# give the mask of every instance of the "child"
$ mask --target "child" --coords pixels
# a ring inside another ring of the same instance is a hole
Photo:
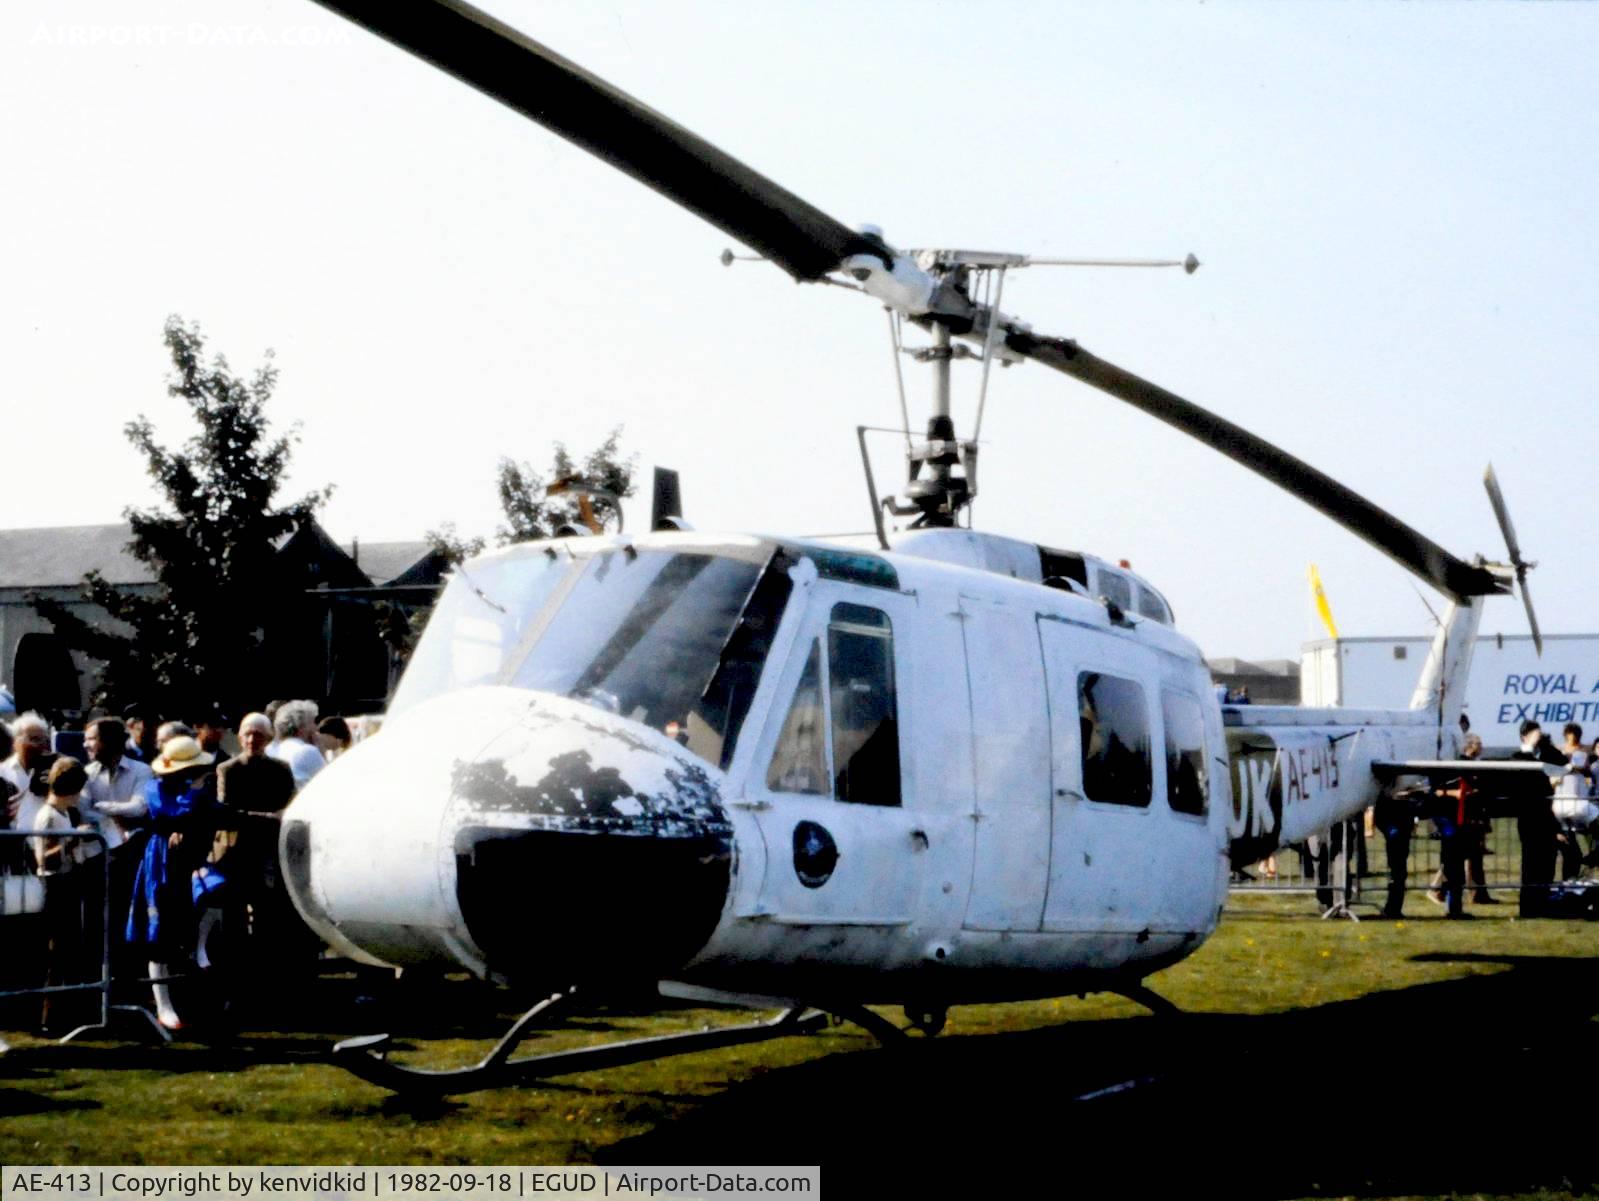
[[[86,821],[76,805],[88,779],[79,761],[63,755],[52,764],[48,773],[46,803],[37,811],[32,828],[42,835],[32,840],[37,872],[45,886],[45,924],[47,943],[45,987],[78,982],[82,975],[84,891],[78,869],[86,859],[86,839],[60,836],[67,833],[92,833],[96,827]],[[53,994],[45,994],[41,1015],[41,1033],[49,1037],[58,1033],[51,1020]]]

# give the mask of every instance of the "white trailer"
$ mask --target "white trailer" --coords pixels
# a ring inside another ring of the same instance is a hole
[[[1538,656],[1528,635],[1484,635],[1477,638],[1466,695],[1465,713],[1490,754],[1516,749],[1522,720],[1536,719],[1558,746],[1562,726],[1571,721],[1583,725],[1587,741],[1599,737],[1599,634],[1545,635],[1543,656]],[[1324,639],[1304,644],[1301,661],[1301,704],[1358,708],[1396,708],[1408,705],[1415,688],[1419,663],[1426,657],[1431,638],[1421,636]]]

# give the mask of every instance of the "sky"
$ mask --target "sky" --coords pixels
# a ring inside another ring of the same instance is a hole
[[[1504,556],[1480,475],[1493,462],[1535,572],[1532,588],[1545,632],[1598,631],[1590,533],[1599,320],[1599,252],[1592,215],[1599,177],[1599,6],[1568,4],[1186,4],[673,2],[495,0],[491,12],[673,118],[848,225],[877,224],[897,247],[948,246],[1059,256],[1199,256],[1198,273],[1035,267],[1009,277],[1004,309],[1252,429],[1382,505],[1459,555]],[[688,517],[701,529],[800,534],[871,528],[853,427],[899,421],[886,319],[869,299],[792,281],[770,264],[718,262],[726,236],[564,141],[305,0],[12,2],[0,9],[0,390],[8,417],[0,525],[105,523],[156,498],[122,426],[142,413],[172,442],[187,436],[182,404],[166,394],[162,323],[170,312],[195,321],[241,374],[276,352],[275,421],[300,428],[289,493],[337,485],[322,521],[340,539],[407,540],[450,521],[466,534],[493,532],[495,465],[503,455],[546,465],[554,441],[585,451],[618,424],[647,481],[628,519],[646,525],[650,465],[678,468]],[[1427,634],[1438,597],[1352,535],[1197,443],[1075,382],[1033,365],[995,372],[983,425],[978,528],[1130,562],[1169,597],[1182,627],[1210,657],[1290,658],[1322,630],[1312,619],[1305,571],[1316,562],[1342,635]],[[955,419],[969,433],[979,373],[956,366]],[[1525,633],[1519,604],[1490,601],[1484,632]],[[914,424],[923,422],[931,381],[905,363]],[[903,471],[888,438],[875,456],[880,482]]]

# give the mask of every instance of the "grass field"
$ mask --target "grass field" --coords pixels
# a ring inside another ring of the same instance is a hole
[[[942,1037],[887,1052],[849,1025],[804,1038],[704,1053],[436,1103],[404,1102],[324,1062],[334,1038],[391,1028],[404,1037],[411,1061],[433,1065],[476,1059],[501,1028],[503,997],[468,981],[449,981],[402,997],[387,1014],[356,1006],[350,977],[325,976],[263,1019],[226,1044],[106,1042],[61,1046],[17,1034],[0,1064],[0,1163],[201,1164],[300,1163],[822,1163],[829,1193],[853,1180],[881,1195],[940,1195],[965,1183],[974,1195],[1117,1195],[1200,1188],[1244,1196],[1513,1194],[1578,1195],[1599,1179],[1599,925],[1516,919],[1510,904],[1475,922],[1450,923],[1418,897],[1412,921],[1316,921],[1308,897],[1240,897],[1215,937],[1193,957],[1150,981],[1186,1015],[1163,1020],[1111,995],[956,1009]],[[684,1009],[653,1015],[607,1011],[558,1026],[523,1050],[742,1020],[746,1014]],[[1074,1101],[1084,1093],[1133,1080],[1137,1086],[1094,1101]]]

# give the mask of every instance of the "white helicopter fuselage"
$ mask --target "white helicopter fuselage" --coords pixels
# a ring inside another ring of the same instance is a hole
[[[503,550],[465,563],[449,584],[395,696],[384,731],[324,771],[287,812],[281,846],[286,880],[305,918],[337,949],[394,964],[444,966],[551,988],[652,982],[843,1008],[898,1000],[930,1017],[942,1004],[1130,987],[1199,946],[1219,921],[1230,867],[1329,829],[1373,802],[1387,780],[1455,778],[1456,717],[1481,601],[1527,573],[1494,481],[1486,480],[1512,556],[1509,568],[1462,560],[1307,463],[1169,390],[1000,311],[1004,274],[1029,256],[895,247],[874,231],[852,230],[663,115],[462,0],[397,5],[323,0],[326,5],[628,173],[802,281],[845,283],[890,307],[894,346],[930,363],[935,381],[925,440],[908,439],[906,491],[880,505],[868,470],[878,545],[685,533],[567,539]],[[981,344],[985,390],[992,362],[1030,362],[1096,388],[1196,438],[1284,488],[1454,599],[1408,712],[1222,706],[1196,646],[1173,628],[1169,606],[1142,581],[1101,561],[956,528],[976,492],[977,436],[958,438],[950,403],[955,338]],[[888,550],[884,511],[918,522]],[[903,346],[904,322],[927,329],[931,345]]]
[[[805,540],[671,533],[526,544],[469,561],[451,580],[380,733],[322,772],[285,815],[283,857],[289,886],[306,920],[339,951],[389,964],[435,966],[559,987],[587,981],[665,980],[745,995],[934,1004],[1054,995],[1143,977],[1196,949],[1218,924],[1232,859],[1324,830],[1373,801],[1372,761],[1437,753],[1438,722],[1424,710],[1378,713],[1221,706],[1197,647],[1167,622],[995,569],[1021,543],[942,530],[914,553],[886,553]],[[959,563],[961,545],[989,556],[984,570]]]

